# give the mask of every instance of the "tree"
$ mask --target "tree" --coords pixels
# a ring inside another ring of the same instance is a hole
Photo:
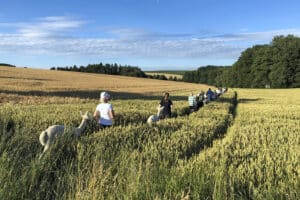
[[[273,64],[271,68],[270,78],[272,87],[282,88],[285,87],[297,87],[299,84],[298,78],[299,74],[300,62],[300,38],[295,37],[289,34],[287,37],[282,36],[278,36],[274,38],[272,42]]]
[[[255,52],[255,55],[253,59],[253,63],[251,67],[251,75],[253,78],[251,85],[251,87],[256,88],[263,88],[267,85],[270,85],[269,75],[271,70],[270,71],[272,64],[272,56],[271,47],[268,45],[259,45],[261,46],[257,46],[257,48]]]

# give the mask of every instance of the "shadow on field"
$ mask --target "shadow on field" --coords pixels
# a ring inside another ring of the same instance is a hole
[[[16,79],[27,80],[42,81],[54,81],[52,79],[48,79],[36,78],[24,78],[20,77],[6,76],[0,76],[0,78],[11,79]]]
[[[0,93],[13,94],[18,95],[31,96],[52,97],[70,97],[86,99],[95,99],[95,100],[99,99],[101,91],[97,90],[81,90],[59,91],[51,91],[47,92],[41,91],[19,91],[1,90],[0,88]],[[118,92],[110,91],[106,90],[111,96],[112,99],[119,100],[141,99],[142,100],[156,100],[158,101],[162,99],[163,95],[163,93],[161,96],[150,94],[152,93],[146,94],[135,93],[125,92]],[[187,100],[187,96],[172,96],[172,92],[170,95],[170,99],[173,100]]]
[[[259,101],[262,99],[258,98],[255,98],[251,99],[247,98],[240,98],[242,99],[238,99],[238,103],[247,103]]]

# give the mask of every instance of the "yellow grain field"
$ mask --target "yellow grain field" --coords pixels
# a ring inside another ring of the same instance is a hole
[[[209,86],[205,85],[170,81],[166,81],[132,77],[109,75],[76,72],[56,71],[36,69],[22,68],[0,67],[0,103],[11,102],[16,103],[18,102],[23,103],[29,100],[31,103],[38,102],[68,102],[72,101],[76,102],[80,102],[87,99],[94,99],[99,96],[99,91],[108,91],[114,94],[113,96],[117,98],[126,98],[126,96],[133,96],[161,95],[165,92],[169,92],[172,95],[182,94],[187,96],[192,91],[197,93],[201,90],[207,90]]]

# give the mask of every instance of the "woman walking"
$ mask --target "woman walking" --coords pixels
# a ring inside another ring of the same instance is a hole
[[[110,127],[113,125],[114,112],[113,107],[110,103],[107,102],[110,100],[110,95],[106,92],[101,92],[100,99],[101,104],[98,104],[94,113],[94,116],[97,121],[100,129]]]

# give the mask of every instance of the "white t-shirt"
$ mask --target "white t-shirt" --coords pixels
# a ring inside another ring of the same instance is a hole
[[[99,111],[100,115],[99,123],[103,125],[112,125],[112,120],[109,115],[109,111],[112,111],[113,109],[112,105],[108,103],[100,103],[96,108],[97,111]]]

